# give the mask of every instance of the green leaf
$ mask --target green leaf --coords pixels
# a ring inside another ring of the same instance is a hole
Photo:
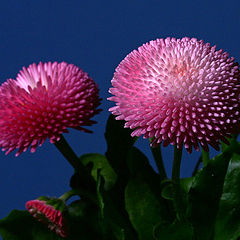
[[[223,142],[221,142],[221,144],[222,152],[227,151],[230,149],[231,149],[231,151],[236,153],[239,154],[240,154],[240,144],[237,140],[238,134],[233,134],[231,138],[227,138],[227,139],[229,143],[230,144],[227,144]]]
[[[46,229],[46,226],[42,225],[40,226],[42,227],[37,226],[39,227],[34,227],[32,233],[33,233],[33,237],[30,239],[35,240],[47,240],[45,239],[52,240],[61,240],[65,239],[66,240],[71,240],[68,238],[62,238],[53,232]]]
[[[136,240],[136,234],[132,227],[127,215],[126,211],[123,207],[124,202],[122,202],[121,195],[117,190],[119,190],[116,185],[112,190],[105,192],[102,186],[103,178],[99,177],[97,185],[97,192],[99,204],[100,218],[100,224],[104,235],[104,239],[108,239],[113,240],[113,239],[122,240]],[[116,197],[119,196],[119,198]]]
[[[100,210],[100,216],[103,220],[104,218],[104,202],[102,194],[103,188],[103,182],[104,182],[100,174],[100,171],[98,171],[97,174],[98,175],[97,178],[97,191],[98,201],[99,205],[98,203]]]
[[[8,216],[1,220],[0,221],[0,233],[3,238],[3,240],[17,240],[24,239],[29,240],[27,239],[32,239],[32,234],[30,229],[29,231],[29,227],[33,227],[33,219],[31,215],[26,211],[23,211],[13,210]]]
[[[127,180],[129,176],[129,171],[127,165],[127,156],[129,151],[133,145],[136,139],[136,138],[131,137],[131,130],[127,128],[124,128],[124,121],[115,120],[115,117],[112,115],[110,115],[107,122],[105,136],[108,147],[107,149],[106,156],[110,164],[121,180],[121,182],[127,182]]]
[[[193,230],[192,226],[187,223],[183,223],[177,222],[172,224],[166,223],[160,224],[160,225],[156,227],[155,234],[155,239],[158,240],[190,240],[194,239],[193,236]]]
[[[183,209],[184,214],[188,214],[185,212],[187,212],[189,201],[188,196],[189,198],[189,192],[192,186],[194,179],[194,177],[187,177],[189,178],[184,178],[180,179],[180,186],[182,199],[182,203],[184,207],[184,211]]]
[[[0,233],[3,239],[4,240],[42,240],[46,239],[53,240],[57,240],[64,239],[59,236],[58,236],[53,232],[50,231],[47,227],[47,226],[39,222],[31,216],[29,212],[25,211],[15,210],[13,210],[8,216],[3,219],[0,220]]]
[[[126,188],[125,193],[125,197],[126,209],[128,213],[133,226],[137,232],[140,240],[144,240],[148,239],[149,240],[154,239],[154,230],[156,226],[163,222],[166,222],[167,210],[166,206],[163,203],[162,199],[159,198],[159,196],[156,196],[149,185],[142,179],[136,178],[131,180],[130,180]]]
[[[109,202],[109,197],[107,192],[105,192],[103,187],[104,183],[103,177],[101,176],[99,171],[98,170],[97,187],[97,192],[99,208],[99,212],[100,212],[99,216],[99,220],[102,231],[103,237],[103,239],[117,239],[122,240],[120,239],[125,239],[125,231],[123,227],[121,226],[121,222],[125,222],[124,221],[120,216],[120,222],[119,219],[118,213],[115,208],[114,210],[115,205],[111,203],[113,202]],[[109,204],[105,204],[106,201]]]
[[[180,179],[180,183],[181,187],[184,191],[185,193],[189,193],[190,190],[192,186],[194,179],[194,177],[186,177],[188,178],[184,178]]]
[[[136,239],[136,234],[129,221],[127,213],[125,209],[124,198],[124,193],[126,185],[131,174],[129,167],[129,153],[132,148],[136,138],[131,137],[132,130],[124,127],[124,121],[120,121],[116,120],[114,116],[110,115],[107,122],[105,134],[106,141],[108,146],[105,154],[109,163],[114,170],[118,177],[116,182],[112,189],[106,193],[103,194],[104,204],[105,205],[104,214],[108,220],[106,221],[111,227],[113,233],[116,238],[121,240],[124,239]]]
[[[85,166],[85,171],[80,173],[81,172],[75,171],[75,172],[71,178],[70,181],[70,187],[73,189],[77,189],[88,194],[92,194],[95,193],[96,186],[96,182],[91,175],[91,172],[93,167],[93,163],[90,162],[89,164]]]
[[[172,207],[171,204],[169,208],[169,212],[171,211],[177,214],[178,211],[176,210],[180,207],[175,204],[179,204],[179,201],[175,201],[177,194],[181,194],[181,206],[180,210],[183,217],[180,223],[178,224],[186,224],[190,225],[190,223],[187,223],[186,215],[188,206],[188,194],[193,182],[193,177],[188,177],[190,178],[184,178],[180,179],[179,193],[176,192],[176,187],[174,181],[170,180],[171,179],[164,180],[161,182],[161,186],[162,192],[161,190],[161,195],[164,199],[171,200],[172,204]],[[179,218],[179,215],[176,215],[176,218]]]
[[[101,231],[99,223],[98,213],[98,209],[97,206],[88,201],[82,200],[83,199],[72,202],[69,206],[68,209],[68,217],[67,219],[69,223],[69,235],[68,239],[71,240],[76,240],[81,239],[88,240],[97,239],[101,239]]]
[[[155,172],[149,163],[149,161],[147,157],[137,148],[136,147],[132,147],[128,155],[127,161],[130,173],[132,178],[137,178],[142,180],[147,183],[156,196],[159,198],[159,201],[164,201],[165,203],[167,202],[162,199],[161,198],[161,194],[162,188],[161,177]],[[163,182],[167,181],[169,180],[164,180]]]
[[[167,180],[161,181],[161,177],[155,172],[149,163],[148,159],[140,150],[135,147],[134,147],[129,151],[128,160],[128,164],[130,171],[132,177],[135,178],[141,179],[148,184],[151,189],[151,190],[157,197],[161,203],[161,205],[165,205],[166,208],[168,208],[168,213],[166,217],[170,220],[173,220],[175,216],[175,212],[173,210],[172,206],[172,202],[162,199],[162,194],[166,185],[166,184],[163,183],[171,182],[171,180]],[[165,198],[168,199],[170,198]]]
[[[156,173],[150,165],[149,161],[145,155],[141,151],[134,146],[129,152],[128,159],[128,165],[132,178],[128,184],[125,190],[125,198],[126,208],[128,212],[131,221],[141,240],[142,239],[153,239],[154,225],[160,223],[158,222],[167,221],[171,222],[175,217],[175,213],[171,202],[166,200],[161,197],[161,193],[162,189],[160,176]],[[140,210],[144,215],[138,215]],[[150,214],[153,213],[153,216]]]
[[[227,152],[224,152],[213,159],[209,161],[208,165],[198,172],[194,179],[192,186],[189,192],[189,206],[188,211],[190,220],[194,226],[196,240],[212,240],[213,238],[215,221],[218,209],[219,202],[222,194],[224,181],[229,161],[231,157],[231,153]]]
[[[161,182],[161,186],[162,190],[161,195],[166,199],[174,200],[175,192],[174,182],[170,179],[166,179]],[[182,190],[182,194],[184,198],[187,198],[187,194],[188,194],[190,189],[192,185],[193,179],[195,178],[191,177],[187,177],[189,178],[184,178],[180,179],[180,189]]]
[[[96,182],[97,180],[97,174],[98,170],[102,170],[100,172],[100,174],[103,178],[105,183],[104,184],[104,188],[105,190],[109,190],[115,183],[117,179],[117,175],[116,174],[108,162],[106,157],[100,154],[96,153],[91,153],[89,154],[85,154],[80,157],[80,161],[85,165],[87,165],[90,163],[94,164],[93,165],[91,172],[91,174],[95,180]]]
[[[159,181],[161,180],[159,176],[153,169],[149,163],[149,161],[147,157],[137,148],[136,147],[132,147],[129,151],[127,157],[127,165],[129,169],[131,176],[136,177],[136,176],[143,179],[150,181],[155,184]]]
[[[173,200],[174,200],[175,193],[174,182],[172,180],[168,179],[161,182],[162,189],[161,194],[161,195],[164,199]]]
[[[240,155],[234,154],[230,161],[229,165],[224,184],[223,192],[219,206],[219,209],[216,222],[215,229],[215,236],[214,240],[236,240],[240,239],[240,181]]]

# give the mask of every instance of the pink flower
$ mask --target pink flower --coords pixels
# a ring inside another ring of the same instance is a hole
[[[56,210],[53,206],[47,204],[46,201],[38,200],[31,200],[26,203],[26,208],[32,215],[35,218],[39,221],[49,226],[47,227],[52,231],[54,231],[63,238],[67,236],[67,229],[66,222],[60,210]]]
[[[72,64],[54,62],[33,64],[26,68],[24,67],[17,76],[16,80],[10,79],[0,86],[0,147],[7,151],[6,154],[18,148],[16,156],[25,151],[26,151],[31,144],[31,152],[35,151],[38,145],[42,145],[48,137],[52,143],[59,140],[62,133],[67,132],[67,128],[73,128],[87,132],[91,132],[81,126],[89,126],[96,122],[89,119],[101,111],[96,108],[100,105],[100,100],[98,94],[98,89],[95,83],[87,74],[77,67]]]
[[[170,144],[175,145],[180,148],[183,144],[190,154],[193,147],[199,151],[199,143],[204,150],[208,151],[208,144],[219,150],[219,140],[227,142],[225,137],[229,137],[239,126],[240,120],[240,74],[239,65],[234,62],[234,58],[229,58],[229,54],[220,50],[217,51],[215,46],[211,47],[209,43],[205,43],[201,40],[186,38],[180,39],[171,38],[163,39],[158,39],[145,44],[132,52],[120,63],[115,72],[112,82],[113,88],[110,89],[110,93],[114,95],[108,99],[116,102],[116,106],[109,109],[114,115],[118,115],[117,120],[126,120],[125,127],[133,129],[132,136],[139,136],[144,135],[144,138],[153,138],[153,147],[159,144],[163,141],[165,146]]]

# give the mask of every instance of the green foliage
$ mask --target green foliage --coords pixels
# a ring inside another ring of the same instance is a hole
[[[128,212],[131,221],[134,227],[138,234],[140,240],[149,239],[149,240],[154,239],[154,231],[156,227],[161,223],[166,221],[167,217],[167,210],[163,204],[162,199],[155,195],[150,186],[145,182],[142,179],[136,178],[131,180],[130,180],[126,188],[125,195],[126,208]]]
[[[133,147],[129,153],[128,158],[128,163],[129,169],[131,176],[125,190],[125,198],[126,208],[130,219],[140,239],[154,239],[154,230],[157,225],[162,222],[169,221],[173,219],[173,213],[169,208],[169,206],[172,205],[161,197],[161,179],[159,175],[154,172],[152,168],[149,164],[149,162],[145,155],[137,148]]]
[[[126,183],[129,176],[130,175],[128,167],[127,158],[128,154],[134,143],[136,139],[135,139],[130,136],[131,132],[128,128],[124,128],[124,121],[116,121],[114,116],[110,115],[108,120],[107,122],[105,136],[108,148],[107,149],[106,156],[110,164],[121,180],[122,183]]]
[[[189,215],[190,222],[192,223],[196,237],[196,240],[209,240],[213,239],[215,218],[217,214],[219,202],[221,197],[225,177],[229,160],[230,162],[231,154],[232,153],[226,152],[219,155],[210,161],[206,167],[199,171],[199,172],[195,177],[191,188],[189,192],[189,203],[188,207]]]
[[[192,228],[191,224],[187,223],[177,222],[170,224],[167,222],[165,223],[163,223],[156,227],[155,234],[155,239],[158,240],[166,239],[177,240],[193,240],[194,238],[193,228]]]
[[[174,186],[174,185],[173,181],[168,179],[169,180],[166,180],[162,181],[162,187],[161,196],[165,199],[170,200],[174,200],[175,191]]]
[[[69,229],[69,235],[67,239],[72,240],[85,239],[83,240],[101,239],[101,230],[100,226],[99,221],[98,207],[89,201],[83,200],[78,200],[73,202],[69,205],[67,213],[65,214],[68,221]]]
[[[96,239],[101,240],[223,240],[240,240],[240,145],[235,135],[230,141],[230,146],[222,143],[222,152],[212,159],[208,159],[208,153],[203,157],[205,162],[204,167],[191,177],[180,179],[176,188],[176,181],[166,178],[163,171],[161,176],[152,169],[146,156],[138,149],[134,145],[136,139],[130,136],[131,130],[124,128],[124,121],[116,121],[111,115],[108,120],[105,135],[108,146],[105,156],[97,153],[84,154],[77,160],[84,167],[84,172],[76,171],[72,177],[70,183],[71,188],[79,195],[80,199],[69,204],[68,202],[63,214],[68,223],[69,234],[66,240],[75,240],[79,239],[90,240]],[[13,210],[8,216],[0,221],[0,233],[4,240],[58,240],[63,239],[55,233],[50,231],[47,226],[33,218],[27,211]],[[49,203],[54,204],[57,209],[62,207],[55,204],[60,200],[44,197]],[[155,158],[160,158],[161,150],[153,150]]]
[[[239,215],[240,209],[240,155],[234,154],[230,162],[225,179],[223,190],[219,205],[219,209],[216,221],[215,228],[215,236],[214,240],[226,240],[224,239],[233,240],[238,240],[240,237],[240,213]]]
[[[130,239],[134,239],[131,235],[131,233],[128,228],[129,228],[125,222],[124,215],[122,215],[121,211],[117,207],[115,203],[110,197],[104,190],[104,180],[102,176],[98,172],[97,185],[97,192],[99,207],[99,220],[101,227],[102,231],[103,239],[125,239],[126,234],[129,240]]]
[[[116,174],[108,162],[105,156],[95,153],[89,153],[91,154],[86,154],[82,155],[79,159],[84,165],[88,165],[90,163],[94,164],[91,170],[91,174],[96,182],[97,180],[97,174],[98,170],[100,170],[100,174],[103,178],[105,183],[104,184],[104,188],[105,190],[109,190],[114,184],[116,182],[117,176]]]

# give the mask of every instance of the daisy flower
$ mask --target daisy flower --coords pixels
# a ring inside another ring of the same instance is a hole
[[[39,221],[47,225],[48,227],[51,231],[55,231],[58,235],[64,238],[67,236],[67,226],[66,221],[62,214],[62,212],[65,206],[63,202],[61,200],[57,199],[49,199],[45,198],[45,200],[35,199],[37,200],[31,200],[26,203],[26,208],[31,215]],[[53,205],[49,204],[52,202]]]
[[[126,120],[125,127],[133,129],[132,136],[144,136],[144,138],[153,138],[152,146],[156,146],[163,142],[164,146],[171,144],[180,148],[184,145],[190,154],[193,146],[198,151],[200,145],[205,151],[209,151],[208,144],[219,150],[219,140],[226,142],[226,138],[239,129],[240,117],[240,73],[239,66],[230,55],[222,50],[216,50],[216,47],[197,39],[185,37],[181,39],[170,38],[153,40],[143,45],[126,56],[116,69],[114,76],[111,82],[113,87],[109,90],[113,96],[108,99],[117,103],[109,110],[115,115],[117,120]]]
[[[97,86],[91,78],[87,74],[77,67],[72,64],[54,62],[42,63],[41,62],[37,65],[34,63],[27,68],[23,67],[15,80],[9,79],[0,86],[0,146],[7,154],[16,149],[18,149],[16,156],[31,147],[31,152],[35,151],[38,145],[42,145],[45,140],[49,137],[51,144],[59,140],[62,133],[68,132],[67,128],[72,128],[88,132],[83,126],[89,126],[96,122],[90,119],[101,110],[97,109],[100,103]]]

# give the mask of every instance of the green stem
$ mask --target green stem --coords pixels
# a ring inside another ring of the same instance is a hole
[[[70,198],[73,196],[78,195],[80,194],[78,190],[73,189],[71,190],[70,190],[62,195],[62,196],[59,197],[59,199],[63,200],[65,202]]]
[[[83,196],[88,197],[86,198],[90,200],[97,205],[98,203],[98,202],[95,195],[90,193],[91,192],[87,192],[83,190],[77,189],[72,189],[62,195],[62,196],[58,197],[65,202],[70,198],[73,196],[77,196],[81,197]]]
[[[101,192],[102,184],[103,184],[102,182],[102,178],[100,174],[100,169],[98,169],[97,174],[97,194],[100,210],[100,215],[101,219],[104,219],[104,202],[103,197]]]
[[[182,149],[183,148],[179,149],[175,146],[174,147],[174,159],[172,171],[172,179],[174,186],[175,190],[175,194],[174,203],[177,213],[177,216],[180,221],[184,221],[185,217],[184,216],[184,207],[181,190],[180,181],[180,172],[182,153]]]
[[[203,167],[206,167],[210,160],[209,152],[206,152],[206,151],[202,149],[202,155]]]
[[[172,179],[175,183],[179,183],[180,181],[180,171],[181,163],[182,153],[182,149],[183,148],[179,149],[175,146],[174,147],[174,159],[172,171]]]
[[[165,170],[165,168],[163,162],[161,151],[161,145],[159,145],[159,147],[152,148],[151,146],[151,151],[153,155],[154,159],[155,162],[161,179],[162,180],[166,179],[167,177]]]
[[[85,172],[84,166],[83,165],[79,160],[77,156],[65,139],[63,135],[61,135],[61,137],[59,141],[55,142],[55,145],[57,148],[63,155],[71,165],[73,168],[79,172]]]

